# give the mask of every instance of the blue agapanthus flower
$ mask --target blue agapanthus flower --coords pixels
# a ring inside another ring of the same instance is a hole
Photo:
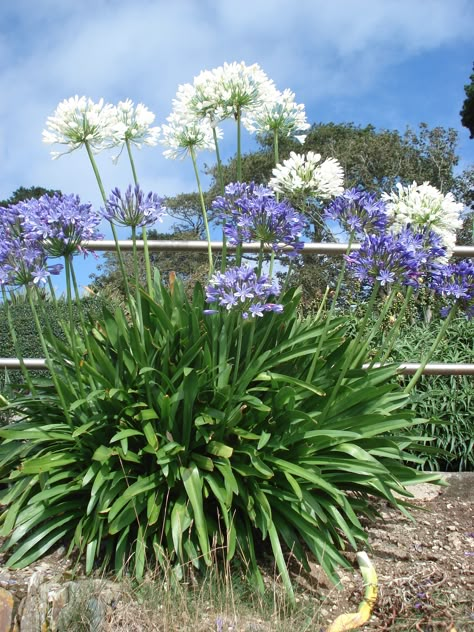
[[[269,301],[280,292],[277,284],[264,275],[258,276],[255,271],[247,266],[229,268],[223,273],[217,273],[212,276],[206,288],[206,301],[219,307],[223,307],[227,310],[238,310],[244,319],[263,316],[264,312],[283,312],[283,305]],[[219,309],[213,308],[204,311],[207,315],[218,313]]]
[[[31,285],[43,285],[51,274],[58,274],[63,267],[59,265],[50,266],[47,263],[47,256],[44,249],[42,238],[30,232],[25,231],[25,217],[24,212],[29,206],[25,203],[10,206],[0,214],[0,286],[19,287]]]
[[[102,217],[100,213],[92,209],[92,204],[82,203],[77,195],[67,195],[56,194],[52,195],[44,195],[37,199],[33,199],[17,204],[22,220],[22,229],[25,237],[36,241],[40,241],[47,256],[56,257],[71,256],[77,252],[86,252],[81,245],[83,241],[102,239],[103,235],[99,233],[97,229]]]
[[[111,193],[107,201],[105,209],[103,211],[103,216],[113,223],[134,228],[148,226],[160,221],[166,213],[163,199],[156,194],[150,192],[146,195],[137,184],[134,188],[130,185],[123,196],[117,187]]]
[[[430,285],[431,288],[446,299],[447,305],[443,310],[443,315],[447,315],[451,307],[456,303],[466,314],[468,318],[474,317],[474,260],[465,260],[453,263],[441,264],[435,267]]]
[[[223,223],[223,230],[230,243],[239,244],[245,241],[257,241],[272,247],[275,252],[279,252],[286,246],[293,248],[287,254],[294,257],[303,247],[301,236],[306,224],[304,217],[299,213],[285,200],[281,201],[277,200],[273,191],[261,185],[241,183],[232,183],[225,188],[225,196],[218,197],[212,204],[212,209],[217,212],[217,216]]]
[[[421,281],[430,278],[436,265],[439,265],[440,259],[446,255],[446,249],[442,246],[438,235],[431,231],[423,232],[414,232],[408,227],[396,235],[385,233],[367,235],[365,239],[361,244],[360,250],[356,251],[345,257],[349,268],[357,279],[363,282],[373,283],[377,281],[383,286],[395,283],[419,288]]]
[[[330,220],[337,221],[345,231],[362,239],[367,235],[372,234],[378,234],[384,231],[388,223],[385,203],[374,193],[361,190],[357,188],[344,190],[343,194],[334,199],[324,212],[323,217],[326,220]]]

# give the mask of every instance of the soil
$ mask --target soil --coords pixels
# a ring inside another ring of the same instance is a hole
[[[418,508],[412,511],[415,522],[384,503],[379,505],[380,516],[375,523],[366,525],[369,536],[370,547],[368,554],[376,569],[379,582],[379,595],[370,621],[362,630],[390,631],[401,630],[427,632],[445,631],[474,632],[474,488],[468,496],[454,497],[452,492],[443,488],[437,493],[436,488],[433,497],[414,500],[413,504]],[[356,611],[364,593],[359,572],[342,572],[339,590],[329,585],[322,572],[315,565],[311,575],[318,580],[315,589],[323,598],[321,609],[322,620],[331,621],[339,614]],[[349,556],[356,567],[356,560]]]

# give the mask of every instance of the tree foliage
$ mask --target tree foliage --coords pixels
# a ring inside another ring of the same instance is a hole
[[[26,188],[22,186],[13,192],[11,196],[8,199],[0,201],[0,207],[7,207],[12,204],[16,204],[23,201],[33,198],[39,198],[45,194],[52,195],[61,193],[60,191],[54,190],[49,190],[42,187],[33,186]]]
[[[473,72],[470,76],[470,83],[464,86],[466,97],[463,103],[462,109],[460,112],[462,125],[468,129],[470,133],[470,138],[474,140],[474,63],[473,66]]]

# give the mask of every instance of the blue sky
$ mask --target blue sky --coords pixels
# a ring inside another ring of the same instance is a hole
[[[158,126],[164,122],[179,84],[189,82],[200,72],[235,60],[259,64],[280,89],[292,88],[298,101],[305,104],[309,122],[348,122],[404,131],[407,125],[415,129],[422,120],[432,126],[454,127],[458,132],[462,167],[474,163],[474,141],[460,124],[460,113],[474,58],[474,2],[470,0],[259,0],[224,1],[202,0],[5,0],[0,4],[0,199],[8,198],[17,187],[41,186],[79,194],[84,201],[100,204],[96,183],[84,153],[76,152],[53,162],[40,137],[46,120],[61,100],[77,94],[114,103],[127,97],[145,104],[155,113]],[[191,165],[162,158],[162,148],[145,148],[137,155],[137,168],[143,188],[166,196],[195,189]],[[130,177],[125,160],[114,166],[107,155],[97,157],[107,189],[127,187]],[[76,261],[81,283],[86,284],[93,261]],[[202,161],[212,162],[212,155],[203,155]]]

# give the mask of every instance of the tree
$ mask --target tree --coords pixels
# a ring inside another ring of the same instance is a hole
[[[468,129],[470,133],[470,138],[474,140],[474,63],[473,66],[473,72],[470,76],[470,84],[466,84],[464,87],[466,97],[463,103],[462,110],[460,111],[461,121],[462,125]]]
[[[0,207],[8,207],[9,205],[16,204],[23,201],[34,198],[36,199],[41,197],[46,194],[51,195],[60,194],[60,191],[54,190],[48,190],[42,187],[33,186],[28,188],[20,187],[14,191],[12,195],[7,199],[0,202]]]

